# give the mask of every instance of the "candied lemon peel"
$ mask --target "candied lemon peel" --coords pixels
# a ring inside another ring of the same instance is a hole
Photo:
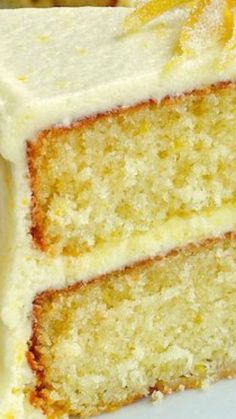
[[[143,27],[143,26],[164,13],[169,11],[180,6],[185,6],[189,5],[194,4],[194,0],[188,0],[190,1],[182,0],[150,0],[137,6],[135,10],[125,18],[124,25],[124,31],[127,33],[131,33],[137,31]]]
[[[232,51],[236,46],[234,30],[234,13],[236,6],[236,0],[222,0],[218,2],[219,4],[218,10],[219,18],[214,21],[215,27],[212,27],[211,22],[206,16],[207,8],[211,7],[214,11],[214,0],[150,0],[141,4],[124,19],[124,32],[127,34],[135,32],[139,30],[148,23],[167,12],[180,7],[190,8],[189,13],[183,24],[175,50],[175,55],[190,54],[195,53],[193,46],[195,39],[195,45],[197,45],[199,30],[197,33],[197,27],[206,25],[205,26],[209,33],[209,37],[212,37],[212,32],[217,38],[217,42],[221,42],[226,48],[226,50]],[[202,42],[204,45],[204,35]]]

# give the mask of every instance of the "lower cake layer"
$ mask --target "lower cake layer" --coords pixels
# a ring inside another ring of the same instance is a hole
[[[79,283],[66,289],[58,290],[49,290],[37,296],[33,304],[33,330],[27,354],[28,361],[36,376],[36,387],[29,392],[30,402],[51,417],[67,414],[73,415],[88,416],[111,410],[148,394],[157,388],[165,393],[183,386],[190,387],[198,387],[221,377],[235,375],[236,366],[236,235],[230,233],[220,238],[189,245],[185,248],[177,249],[165,255],[98,278],[88,283]]]

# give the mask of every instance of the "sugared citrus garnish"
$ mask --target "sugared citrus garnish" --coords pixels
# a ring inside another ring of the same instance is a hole
[[[234,26],[234,22],[233,15],[232,13],[229,17],[226,15],[225,19],[227,19],[227,24],[226,26],[227,30],[225,33],[225,47],[224,47],[222,55],[219,62],[219,69],[222,70],[227,66],[234,62],[236,57],[236,29]],[[231,6],[232,8],[232,4],[235,6],[236,1],[229,0],[227,1],[229,9]]]
[[[194,3],[194,0],[188,0],[190,1],[182,0],[151,0],[145,3],[144,3],[139,6],[130,14],[126,18],[124,22],[124,29],[126,33],[129,33],[137,31],[143,26],[155,18],[156,18],[164,13],[180,6],[185,6]]]
[[[195,1],[195,3],[192,8],[186,21],[183,26],[182,30],[180,34],[179,45],[179,52],[191,52],[191,51],[187,45],[191,37],[192,32],[195,26],[199,21],[200,20],[205,9],[211,2],[211,0],[197,0],[199,1]]]
[[[234,24],[234,17],[232,12],[232,8],[235,7],[236,3],[236,1],[228,0],[225,1],[223,16],[223,32],[222,36],[223,40],[225,43],[229,41],[232,37],[233,36]]]
[[[151,21],[164,13],[176,8],[183,6],[189,6],[190,10],[189,14],[183,25],[179,38],[175,52],[178,56],[184,53],[191,54],[200,50],[206,46],[211,42],[220,42],[225,45],[229,43],[232,49],[232,42],[234,31],[234,17],[233,10],[236,6],[236,0],[222,0],[217,2],[214,0],[151,0],[140,5],[130,14],[126,18],[124,22],[124,31],[127,33],[135,32]]]

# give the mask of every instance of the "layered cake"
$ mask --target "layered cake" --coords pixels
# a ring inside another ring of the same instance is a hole
[[[188,2],[174,0],[159,2],[152,1],[137,8],[25,9],[0,12],[0,192],[1,345],[0,417],[6,419],[68,418],[71,414],[86,417],[115,409],[158,390],[165,393],[184,388],[199,387],[223,377],[233,376],[236,371],[236,75],[235,1],[212,0]]]

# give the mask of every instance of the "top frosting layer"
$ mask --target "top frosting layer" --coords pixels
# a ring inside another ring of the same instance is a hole
[[[44,9],[4,10],[0,11],[0,150],[5,157],[11,160],[17,160],[20,150],[28,138],[32,138],[38,131],[55,124],[69,124],[75,120],[122,106],[128,106],[150,98],[158,100],[167,95],[174,95],[220,81],[229,80],[236,81],[236,60],[235,56],[222,66],[218,65],[219,57],[225,53],[222,43],[209,43],[208,47],[194,54],[180,56],[178,60],[169,65],[175,52],[183,22],[185,22],[188,11],[184,9],[177,9],[163,15],[135,33],[124,35],[123,24],[125,17],[132,11],[124,8],[103,8],[57,9]]]

